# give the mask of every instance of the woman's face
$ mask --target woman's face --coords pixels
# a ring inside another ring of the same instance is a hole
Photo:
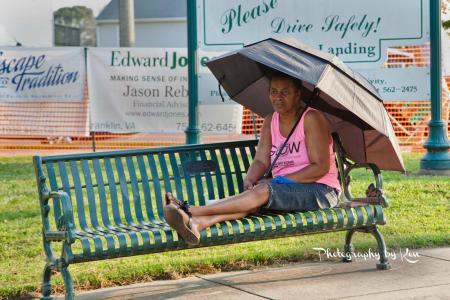
[[[278,78],[276,77],[271,80],[269,95],[274,110],[279,113],[287,113],[293,111],[297,111],[300,105],[300,90],[296,87],[291,79],[287,78]]]

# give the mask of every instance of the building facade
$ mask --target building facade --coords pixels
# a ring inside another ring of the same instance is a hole
[[[135,43],[136,47],[187,47],[187,31],[186,4],[186,0],[134,0],[135,30]],[[119,21],[118,0],[112,0],[102,11],[96,19],[97,23],[97,46],[102,47],[119,47]]]

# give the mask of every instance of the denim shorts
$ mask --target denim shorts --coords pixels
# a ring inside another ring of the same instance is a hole
[[[333,207],[338,204],[338,194],[336,190],[324,184],[318,183],[299,183],[290,181],[281,183],[277,181],[273,181],[268,184],[269,192],[269,196],[268,203],[260,208],[263,210],[271,210],[287,212],[302,211],[309,211]]]

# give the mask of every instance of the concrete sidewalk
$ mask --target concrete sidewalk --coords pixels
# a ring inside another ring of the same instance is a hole
[[[76,299],[194,299],[198,300],[203,299],[315,299],[450,299],[450,248],[440,248],[436,249],[403,250],[391,254],[390,261],[392,265],[392,270],[382,271],[375,269],[375,258],[367,259],[360,258],[352,263],[342,263],[336,258],[326,261],[311,263],[294,263],[279,267],[271,267],[249,271],[230,272],[210,275],[199,275],[177,280],[159,281],[143,284],[97,290],[78,294]],[[334,249],[330,249],[331,253],[336,253]],[[322,258],[327,256],[323,253]]]

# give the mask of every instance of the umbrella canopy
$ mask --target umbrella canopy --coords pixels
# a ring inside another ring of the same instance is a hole
[[[320,51],[294,40],[280,40],[271,38],[223,55],[208,62],[207,66],[218,80],[230,97],[235,101],[247,107],[256,113],[264,117],[273,111],[269,95],[269,79],[267,75],[267,69],[275,70],[289,75],[302,81],[304,86],[315,95],[309,105],[324,112],[331,125],[331,130],[338,133],[348,157],[358,163],[375,163],[380,169],[387,170],[404,171],[404,165],[400,154],[400,150],[388,115],[376,90],[364,77],[350,69],[338,57]]]

